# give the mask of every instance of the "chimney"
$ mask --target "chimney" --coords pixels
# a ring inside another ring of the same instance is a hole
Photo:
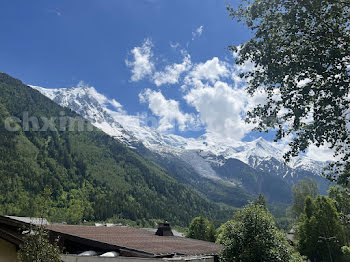
[[[165,223],[159,223],[158,225],[158,229],[156,233],[155,234],[159,236],[173,236],[173,234],[169,223],[167,222],[163,222]]]

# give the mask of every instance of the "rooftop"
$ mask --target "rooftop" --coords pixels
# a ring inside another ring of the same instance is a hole
[[[134,228],[133,227],[116,225],[102,226],[69,225],[65,224],[51,224],[46,221],[39,219],[19,217],[0,216],[0,237],[14,244],[19,245],[22,237],[20,231],[25,225],[32,224],[39,225],[37,224],[45,225],[53,238],[59,237],[62,244],[69,253],[74,252],[87,250],[112,251],[117,251],[123,256],[156,257],[191,256],[195,256],[202,255],[206,256],[218,254],[222,246],[214,243],[177,236],[156,235],[154,230]]]
[[[223,246],[214,243],[175,236],[158,236],[148,230],[124,226],[103,227],[89,226],[69,225],[53,224],[46,227],[51,231],[52,231],[82,238],[96,241],[107,244],[139,251],[158,256],[174,254],[177,255],[217,255]]]

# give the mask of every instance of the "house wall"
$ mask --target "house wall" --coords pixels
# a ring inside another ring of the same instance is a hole
[[[118,257],[114,258],[100,257],[85,257],[73,255],[61,255],[61,258],[63,262],[185,262],[183,261],[190,262],[214,262],[214,257],[212,256],[205,256],[185,257],[180,257],[163,259],[159,258],[147,258],[125,257]]]
[[[2,239],[0,239],[0,262],[17,262],[17,254],[15,245],[14,245],[9,242]]]

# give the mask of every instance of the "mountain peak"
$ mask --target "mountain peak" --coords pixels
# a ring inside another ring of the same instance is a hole
[[[283,151],[277,143],[270,142],[261,137],[249,142],[243,142],[231,140],[228,142],[218,138],[213,134],[207,133],[197,138],[186,138],[171,134],[164,134],[160,133],[156,130],[145,125],[140,117],[128,115],[121,110],[121,106],[117,101],[108,99],[103,95],[97,92],[95,88],[80,83],[76,88],[48,89],[32,86],[39,91],[62,106],[68,107],[77,112],[108,134],[131,146],[137,141],[142,142],[148,149],[161,153],[180,155],[187,155],[186,151],[196,152],[203,151],[201,154],[204,159],[206,155],[214,155],[222,157],[226,159],[235,158],[253,167],[257,166],[262,162],[273,158],[284,164],[283,155]],[[292,168],[305,169],[319,172],[325,164],[321,162],[315,161],[301,156],[288,164]],[[111,104],[116,110],[110,109]]]

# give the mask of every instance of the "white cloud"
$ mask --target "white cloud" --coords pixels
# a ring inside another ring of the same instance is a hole
[[[205,62],[194,65],[191,70],[184,79],[183,91],[188,90],[184,98],[188,104],[194,107],[199,114],[201,122],[206,125],[206,132],[212,136],[214,136],[218,139],[235,140],[241,140],[246,134],[250,132],[254,125],[245,123],[245,116],[247,112],[258,104],[264,104],[266,101],[266,95],[262,90],[253,96],[248,95],[245,89],[245,81],[240,78],[238,74],[243,71],[247,70],[253,65],[249,64],[239,67],[233,66],[215,57]]]
[[[135,81],[147,76],[150,81],[157,86],[161,86],[167,84],[179,84],[186,93],[183,97],[187,104],[194,107],[197,112],[195,116],[182,112],[179,106],[179,102],[171,99],[167,100],[161,92],[148,89],[139,94],[140,102],[147,103],[149,108],[154,115],[159,118],[158,131],[168,131],[174,128],[176,123],[181,131],[192,128],[205,127],[206,133],[216,137],[228,140],[240,140],[250,131],[253,126],[246,123],[244,119],[247,111],[257,104],[265,101],[265,95],[260,93],[251,98],[244,89],[244,82],[239,78],[238,73],[249,69],[253,66],[249,64],[238,67],[231,65],[227,62],[221,61],[217,56],[202,63],[192,64],[190,55],[186,52],[183,52],[184,58],[182,63],[176,63],[167,65],[162,71],[156,71],[153,63],[149,61],[153,56],[150,39],[145,42],[141,47],[135,47],[132,51],[135,62],[126,62],[132,69],[133,75],[132,80]],[[202,26],[196,30],[196,35],[200,35],[204,31]],[[148,65],[144,71],[144,64]],[[172,47],[177,49],[177,45]],[[143,63],[138,63],[139,59]],[[182,79],[182,74],[186,74]]]
[[[202,35],[203,31],[203,25],[201,25],[201,26],[197,28],[193,33],[192,31],[192,39],[193,41],[196,37],[200,37]]]
[[[122,105],[114,99],[112,99],[111,101],[110,99],[110,103],[115,109],[119,109],[122,108]]]
[[[215,134],[224,138],[238,140],[240,140],[251,130],[252,126],[247,124],[243,119],[246,106],[248,101],[246,92],[242,89],[234,89],[226,83],[217,80],[213,87],[207,86],[195,88],[191,89],[184,97],[188,104],[194,106],[200,116],[202,123],[206,125],[206,130],[208,133]]]
[[[311,82],[312,82],[312,80],[308,78],[305,78],[305,79],[298,81],[296,79],[297,87],[302,88],[300,87],[304,87]]]
[[[175,127],[175,121],[178,123],[180,131],[184,131],[188,122],[191,122],[191,118],[189,114],[185,114],[181,112],[179,106],[179,102],[171,99],[167,100],[160,91],[156,91],[148,89],[139,94],[140,103],[148,103],[148,106],[152,113],[160,118],[159,120],[158,129],[160,131],[166,131]]]
[[[308,148],[305,153],[301,153],[300,155],[308,158],[312,160],[324,162],[337,160],[339,159],[338,157],[334,157],[334,150],[329,148],[330,144],[325,144],[319,147],[318,147],[314,144],[310,144]],[[289,144],[290,144],[295,136],[295,134],[288,134],[288,135],[284,137],[280,140],[278,142],[274,142],[272,141],[268,143],[270,143],[281,150],[283,155],[288,152],[291,148]],[[295,163],[295,161],[298,161],[298,158],[291,158],[291,163],[293,167]]]
[[[181,64],[177,64],[169,65],[165,67],[164,71],[160,72],[155,72],[153,76],[153,80],[156,85],[159,86],[166,84],[175,84],[179,82],[179,78],[182,73],[188,70],[191,66],[191,60],[189,55],[185,55],[183,62]]]
[[[152,47],[152,42],[150,39],[146,39],[142,45],[142,46],[138,47],[134,47],[131,51],[132,57],[133,55],[133,61],[125,60],[126,65],[131,68],[132,75],[131,77],[131,81],[135,82],[140,80],[147,76],[151,75],[154,69],[154,64],[151,60],[152,56],[153,56]]]
[[[319,161],[331,161],[335,159],[333,155],[334,155],[334,150],[330,149],[327,145],[325,145],[318,147],[315,145],[310,145],[308,148],[306,155],[308,157],[314,160]]]
[[[210,60],[207,60],[206,62],[195,65],[192,70],[185,78],[185,85],[190,85],[191,86],[198,87],[203,86],[202,80],[203,82],[203,80],[212,82],[213,83],[223,77],[226,77],[230,75],[229,65],[225,62],[220,61],[217,57],[215,57]]]
[[[190,76],[197,79],[202,80],[208,80],[213,82],[217,80],[219,80],[220,77],[224,77],[229,75],[229,71],[226,63],[221,61],[216,57],[215,57],[210,60],[208,60],[204,63],[200,63],[196,65],[194,69],[191,73]]]
[[[174,43],[170,42],[170,47],[174,49],[177,49],[180,45],[178,42]]]

